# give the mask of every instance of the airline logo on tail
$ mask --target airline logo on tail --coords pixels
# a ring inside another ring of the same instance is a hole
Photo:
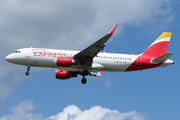
[[[140,55],[139,56],[125,71],[129,71],[140,70],[152,68],[157,67],[159,66],[169,58],[173,53],[167,53],[166,55],[166,53],[169,43],[171,36],[172,33],[168,32],[163,32],[147,49]]]
[[[151,44],[143,54],[144,55],[152,56],[155,57],[159,57],[165,54],[166,54],[166,53],[169,43],[171,36],[172,33],[168,32],[164,32]]]

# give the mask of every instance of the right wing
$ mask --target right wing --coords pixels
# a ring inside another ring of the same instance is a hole
[[[74,54],[74,59],[78,61],[83,62],[84,65],[82,66],[86,66],[91,67],[93,58],[102,50],[104,49],[105,45],[104,45],[108,39],[112,36],[117,26],[117,23],[109,32],[109,33],[94,43],[88,47],[81,51],[75,55]]]
[[[117,26],[117,23],[110,31],[109,33],[94,43],[80,52],[75,55],[74,57],[78,58],[82,58],[91,57],[93,58],[106,46],[104,45],[107,40],[112,36]]]

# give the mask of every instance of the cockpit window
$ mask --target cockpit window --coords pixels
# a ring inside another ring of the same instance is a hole
[[[15,53],[20,53],[20,51],[15,51]]]

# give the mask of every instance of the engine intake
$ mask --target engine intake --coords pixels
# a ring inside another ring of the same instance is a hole
[[[77,74],[76,74],[72,72],[67,70],[57,69],[56,70],[56,79],[63,79],[61,80],[66,79],[70,79],[72,77],[77,77]]]

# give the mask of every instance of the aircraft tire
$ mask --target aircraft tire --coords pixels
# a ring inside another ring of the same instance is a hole
[[[87,80],[87,79],[83,77],[81,81],[82,84],[86,84]]]
[[[28,76],[29,74],[28,70],[26,73],[25,71],[25,75]]]

